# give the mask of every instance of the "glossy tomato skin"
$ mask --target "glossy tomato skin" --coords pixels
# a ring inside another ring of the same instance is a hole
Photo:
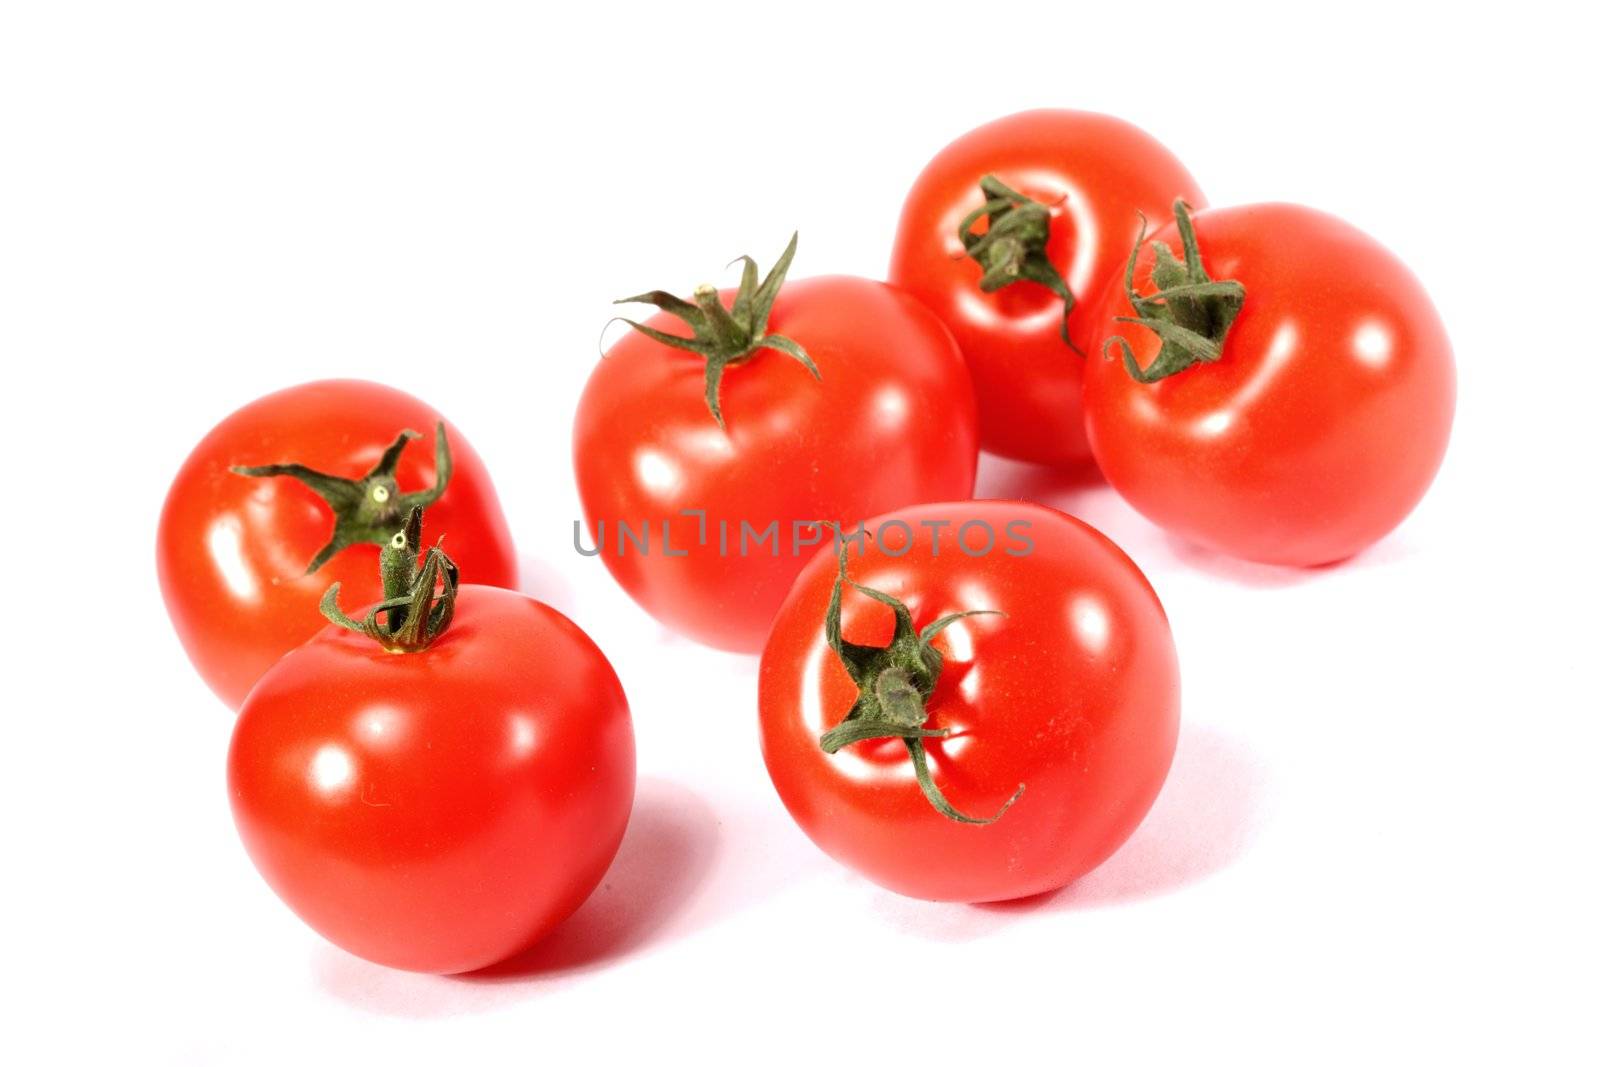
[[[720,392],[726,430],[715,424],[704,398],[704,360],[632,332],[621,337],[595,369],[580,400],[574,428],[574,466],[590,539],[619,583],[661,623],[702,643],[733,651],[758,652],[778,606],[812,549],[794,546],[793,522],[816,520],[851,522],[870,514],[922,501],[970,496],[976,469],[977,429],[970,380],[950,334],[930,313],[905,294],[878,282],[843,275],[787,282],[779,296],[767,332],[786,335],[805,347],[821,373],[820,381],[784,354],[767,350],[726,371]],[[651,531],[648,555],[618,536],[617,520]],[[777,551],[752,539],[774,521],[780,525]],[[680,334],[687,332],[676,320],[657,314],[646,325]],[[741,551],[742,522],[752,527],[749,551]],[[699,518],[684,511],[704,510],[705,544]],[[727,522],[728,548],[721,547],[721,522]],[[670,535],[670,556],[662,539],[664,524]]]
[[[1091,359],[1085,383],[1086,420],[1097,461],[1108,480],[1134,507],[1164,528],[1224,554],[1266,563],[1305,566],[1336,562],[1358,553],[1397,526],[1423,496],[1443,460],[1453,416],[1456,378],[1451,347],[1440,317],[1419,282],[1395,256],[1367,235],[1331,215],[1292,204],[1260,204],[1197,212],[1192,218],[1204,265],[1212,279],[1236,279],[1244,285],[1246,298],[1216,364],[1199,364],[1147,386],[1132,380],[1119,360]],[[1109,296],[1095,320],[1102,339],[1114,333],[1127,339],[1140,366],[1148,366],[1160,346],[1148,329],[1113,322],[1113,316],[1132,313],[1119,293]],[[1139,290],[1150,293],[1148,273],[1153,254],[1146,248],[1135,276]],[[1175,226],[1152,235],[1182,254]]]
[[[227,705],[237,710],[251,686],[276,660],[323,628],[318,602],[330,584],[341,582],[348,604],[381,600],[376,545],[350,546],[311,576],[304,569],[329,539],[335,521],[320,497],[292,477],[252,478],[232,473],[231,466],[297,462],[329,474],[357,479],[366,473],[403,428],[423,434],[406,448],[395,474],[402,492],[420,491],[434,484],[434,427],[440,415],[422,401],[395,389],[366,381],[332,380],[304,384],[270,394],[234,412],[214,428],[188,456],[168,491],[158,528],[157,565],[165,604],[186,652],[205,681]],[[514,588],[517,582],[516,550],[483,461],[456,428],[446,422],[454,469],[450,487],[427,512],[429,534],[446,534],[448,549],[470,582]]]
[[[926,742],[935,781],[953,806],[976,817],[996,813],[1020,783],[1027,789],[998,821],[984,827],[950,821],[932,808],[917,786],[904,743],[894,739],[863,742],[824,755],[817,739],[848,712],[857,691],[825,640],[823,621],[837,565],[832,552],[822,551],[806,566],[780,612],[761,660],[759,694],[762,746],[768,771],[786,808],[812,840],[836,859],[891,890],[924,899],[974,902],[1020,898],[1061,887],[1102,863],[1127,839],[1152,805],[1170,767],[1179,728],[1179,679],[1175,648],[1163,609],[1144,575],[1114,544],[1089,526],[1049,508],[1022,502],[976,501],[907,509],[866,523],[874,531],[887,519],[903,519],[916,533],[909,550],[895,558],[875,550],[849,559],[850,578],[903,600],[919,629],[947,613],[984,609],[1006,613],[961,620],[934,641],[946,664],[927,706],[929,729],[954,729],[952,738]],[[846,641],[884,646],[894,629],[889,608],[847,590],[841,605]],[[962,524],[977,521],[998,532],[997,548],[979,559],[962,552],[953,541]],[[1013,556],[1005,531],[1012,522],[1025,522],[1031,553]],[[937,552],[927,521],[946,521]],[[905,542],[897,528],[883,535],[894,549]]]
[[[1173,201],[1180,196],[1195,207],[1205,204],[1199,186],[1177,158],[1139,128],[1111,116],[1068,110],[1035,110],[1006,117],[973,130],[943,149],[920,174],[904,202],[888,277],[923,302],[950,327],[971,368],[979,410],[983,449],[1012,458],[1060,467],[1084,463],[1089,455],[1081,404],[1083,361],[1061,338],[1061,300],[1042,285],[1019,281],[990,294],[979,290],[980,266],[965,254],[956,232],[964,217],[983,203],[978,181],[988,173],[1052,209],[1049,257],[1080,302],[1070,321],[1074,343],[1088,353],[1084,316],[1106,287],[1118,284],[1142,214],[1157,225],[1171,218]]]
[[[253,689],[237,720],[227,761],[233,815],[247,851],[267,882],[298,915],[330,941],[366,959],[397,968],[436,973],[464,973],[508,958],[530,946],[579,906],[598,883],[615,855],[630,813],[635,776],[633,731],[623,690],[605,656],[579,628],[552,608],[509,590],[463,584],[451,628],[421,653],[390,653],[365,636],[330,626],[274,666]]]

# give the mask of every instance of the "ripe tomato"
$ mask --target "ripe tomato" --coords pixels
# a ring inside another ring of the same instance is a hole
[[[371,618],[383,643],[332,625],[278,661],[251,691],[236,722],[227,763],[233,815],[251,860],[280,897],[324,938],[365,959],[408,970],[457,974],[517,955],[576,909],[602,878],[617,850],[631,809],[635,771],[632,728],[624,692],[604,655],[578,627],[554,609],[510,590],[454,583],[453,567],[437,600],[431,552],[407,615]],[[428,621],[409,652],[396,632],[407,619]],[[415,552],[399,570],[415,576]]]
[[[759,290],[750,264],[739,296],[702,286],[693,305],[657,292],[642,297],[698,323],[694,329],[665,313],[642,324],[660,335],[631,332],[614,345],[593,372],[580,400],[574,427],[575,474],[591,541],[621,585],[660,622],[703,643],[735,651],[758,651],[778,606],[823,530],[795,527],[820,520],[843,521],[920,501],[970,496],[975,472],[978,434],[969,378],[950,333],[907,295],[879,282],[841,275],[796,281],[779,290],[794,243]],[[671,342],[713,332],[706,318],[730,300],[744,335],[726,350],[710,343],[686,352]],[[758,318],[763,300],[770,300],[770,320]]]
[[[1061,887],[1104,861],[1126,840],[1152,805],[1169,769],[1178,733],[1179,683],[1175,649],[1163,609],[1143,574],[1114,544],[1089,526],[1049,508],[1021,502],[979,501],[910,508],[866,523],[876,538],[842,564],[827,550],[812,558],[784,603],[761,660],[759,690],[762,745],[768,771],[787,810],[820,848],[888,889],[934,900],[985,901],[1022,897]],[[840,566],[847,566],[850,588],[840,593]],[[928,765],[927,784],[919,783],[918,762]]]
[[[921,300],[950,327],[972,371],[985,450],[1038,464],[1071,465],[1089,457],[1081,406],[1082,359],[1066,339],[1085,351],[1083,315],[1118,278],[1143,214],[1155,222],[1167,221],[1175,197],[1202,204],[1200,189],[1183,165],[1156,140],[1132,125],[1110,116],[1067,110],[1036,110],[1010,116],[974,129],[943,149],[920,174],[904,202],[888,278]],[[960,233],[965,222],[972,226],[964,242]]]
[[[471,575],[480,583],[514,588],[518,575],[512,540],[485,467],[466,440],[451,426],[445,432],[446,453],[439,452],[439,413],[416,398],[373,382],[338,380],[309,383],[273,393],[239,409],[215,427],[188,456],[168,492],[158,528],[157,564],[165,604],[184,648],[203,679],[233,709],[268,667],[319,630],[318,600],[330,582],[343,582],[352,600],[378,600],[377,546],[402,525],[406,504],[446,480],[439,460],[451,461],[445,490],[429,508],[430,526],[445,533]],[[333,509],[313,488],[292,476],[246,476],[231,468],[293,463],[337,477],[319,484],[347,501],[351,518],[339,533],[353,542],[313,569],[321,552],[338,543]],[[402,448],[391,471],[358,486],[339,481],[362,478],[395,446]],[[407,429],[423,436],[407,448],[397,438]]]
[[[1454,411],[1455,375],[1451,349],[1442,322],[1420,283],[1395,256],[1359,230],[1327,214],[1290,204],[1260,204],[1197,212],[1188,242],[1176,222],[1155,233],[1136,255],[1131,282],[1171,343],[1136,323],[1113,320],[1135,314],[1125,293],[1113,290],[1094,319],[1100,337],[1121,336],[1103,358],[1090,358],[1085,383],[1087,425],[1097,461],[1110,483],[1140,512],[1176,534],[1223,553],[1274,564],[1313,565],[1347,559],[1395,528],[1420,500],[1442,462]],[[1214,291],[1198,300],[1181,294],[1150,304],[1154,289],[1199,281]],[[1159,244],[1168,248],[1164,281],[1151,279]],[[1186,347],[1194,335],[1171,331],[1185,321],[1199,328],[1207,343]],[[1242,296],[1215,291],[1228,280],[1242,286]]]

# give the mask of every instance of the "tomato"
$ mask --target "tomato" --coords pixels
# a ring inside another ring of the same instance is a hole
[[[405,515],[402,505],[441,484],[440,458],[453,461],[445,490],[429,508],[430,526],[449,535],[452,548],[478,583],[510,587],[518,582],[514,546],[486,468],[454,426],[444,430],[447,453],[439,453],[441,417],[430,406],[400,391],[370,382],[338,380],[309,383],[273,393],[241,408],[217,425],[191,452],[171,485],[160,519],[156,560],[166,607],[189,658],[209,686],[232,708],[238,708],[251,686],[274,662],[318,632],[318,600],[330,582],[341,581],[355,601],[378,600],[377,545],[398,529]],[[324,482],[330,492],[353,494],[343,533],[356,540],[314,568],[320,553],[336,543],[333,509],[313,488],[291,476],[245,476],[231,468],[297,463],[342,479],[359,479],[397,445],[401,448],[393,471],[361,486]],[[407,429],[423,436],[406,446],[398,438]]]
[[[909,508],[865,523],[874,536],[840,562],[831,551],[820,551],[803,570],[775,622],[759,668],[761,744],[770,777],[790,814],[821,849],[881,885],[906,895],[936,900],[989,901],[1029,896],[1065,885],[1104,861],[1128,838],[1150,808],[1169,770],[1179,727],[1179,676],[1170,629],[1156,593],[1129,558],[1095,529],[1047,507],[1021,502],[979,501]]]
[[[1082,358],[1068,342],[1085,352],[1082,316],[1117,279],[1143,215],[1156,222],[1168,220],[1174,198],[1204,203],[1197,184],[1177,158],[1142,130],[1110,116],[1067,110],[1036,110],[1009,116],[977,128],[948,145],[920,172],[903,205],[888,278],[927,305],[951,328],[972,370],[984,448],[997,454],[1042,464],[1075,465],[1089,456],[1081,406]],[[972,225],[965,243],[960,235],[964,222]]]
[[[912,503],[970,495],[976,468],[976,418],[969,377],[949,332],[912,298],[882,283],[840,275],[795,281],[779,290],[794,244],[758,291],[749,261],[742,295],[701,287],[694,305],[655,292],[644,297],[698,323],[696,329],[666,313],[640,324],[658,335],[631,332],[618,341],[594,370],[578,404],[573,437],[577,483],[589,530],[583,551],[598,551],[619,583],[660,622],[705,644],[736,651],[758,651],[780,602],[822,533],[815,520],[846,521]],[[751,318],[731,348],[708,343],[687,352],[672,343],[711,332],[699,306],[719,310]],[[764,298],[770,295],[770,317],[753,322]]]
[[[452,572],[431,608],[411,608],[410,621],[428,618],[424,631],[407,641],[380,618],[369,616],[380,639],[331,625],[274,665],[252,690],[237,718],[228,757],[228,782],[234,818],[250,858],[277,894],[318,933],[350,952],[388,966],[440,974],[475,970],[520,953],[572,912],[597,885],[617,851],[632,805],[635,776],[633,731],[623,691],[606,657],[576,625],[543,603],[505,589],[456,583]],[[431,552],[417,583],[424,605],[436,587]],[[415,552],[397,570],[415,575]]]
[[[1188,540],[1229,555],[1273,564],[1318,565],[1351,557],[1396,527],[1421,499],[1443,460],[1454,411],[1455,371],[1446,330],[1421,284],[1395,256],[1362,232],[1335,217],[1294,204],[1261,204],[1196,212],[1188,245],[1177,222],[1155,233],[1138,253],[1131,282],[1143,302],[1157,289],[1204,279],[1213,289],[1232,281],[1243,293],[1212,293],[1213,307],[1181,295],[1146,305],[1156,326],[1114,321],[1115,316],[1138,317],[1123,291],[1112,291],[1095,317],[1098,347],[1112,337],[1106,359],[1091,358],[1084,383],[1087,424],[1096,459],[1109,482],[1146,517]],[[1199,325],[1206,343],[1185,347],[1194,335],[1171,332],[1175,315]],[[1165,286],[1151,278],[1159,245],[1168,248]],[[1157,329],[1174,338],[1165,348]]]

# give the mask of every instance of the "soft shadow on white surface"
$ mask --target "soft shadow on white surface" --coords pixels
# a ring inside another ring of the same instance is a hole
[[[1047,914],[1126,904],[1176,891],[1203,880],[1230,865],[1248,849],[1270,788],[1264,768],[1252,752],[1233,736],[1204,725],[1184,726],[1169,778],[1149,815],[1126,844],[1103,865],[1063,889],[1021,900],[969,906],[923,902],[884,892],[873,903],[880,916],[907,932],[937,940],[962,941],[984,936],[1010,925],[1044,920]]]
[[[1365,554],[1348,561],[1311,567],[1294,567],[1262,563],[1236,558],[1196,544],[1179,536],[1162,531],[1163,542],[1171,556],[1182,565],[1202,573],[1242,586],[1265,589],[1297,586],[1337,569],[1359,565]]]
[[[1281,588],[1301,585],[1338,570],[1387,565],[1414,556],[1401,529],[1349,560],[1315,567],[1295,567],[1258,563],[1227,556],[1157,528],[1119,497],[1091,462],[1066,470],[1030,465],[987,455],[982,456],[976,493],[980,498],[1025,499],[1043,503],[1085,521],[1132,551],[1132,537],[1141,542],[1139,555],[1164,552],[1175,564],[1238,585],[1257,588]]]
[[[364,961],[328,944],[320,946],[314,962],[317,980],[327,993],[350,1004],[381,1014],[416,1017],[434,1017],[490,1009],[555,982],[620,960],[681,932],[674,929],[692,901],[721,845],[718,823],[704,799],[674,781],[641,778],[630,824],[611,868],[589,899],[548,937],[517,957],[469,975],[440,977],[393,970]]]
[[[1263,763],[1241,741],[1206,724],[1184,727],[1168,780],[1149,815],[1126,844],[1103,865],[1059,892],[1035,899],[985,906],[998,911],[1092,907],[1121,904],[1178,890],[1202,880],[1230,865],[1248,848],[1270,788]]]
[[[1403,526],[1349,559],[1308,567],[1296,567],[1259,563],[1229,556],[1198,545],[1172,534],[1163,534],[1168,549],[1175,560],[1196,571],[1241,585],[1263,588],[1288,587],[1319,579],[1338,571],[1386,567],[1412,559],[1420,554],[1408,539]]]
[[[1020,499],[1033,500],[1075,514],[1074,506],[1109,488],[1102,474],[1092,460],[1086,460],[1080,465],[1060,469],[1010,460],[984,453],[980,457],[975,496],[979,499]]]

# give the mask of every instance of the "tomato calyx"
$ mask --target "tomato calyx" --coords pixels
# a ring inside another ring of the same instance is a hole
[[[1124,289],[1136,316],[1117,316],[1115,321],[1140,325],[1154,332],[1161,339],[1161,347],[1148,367],[1140,368],[1126,339],[1120,336],[1108,338],[1102,351],[1109,358],[1112,345],[1120,346],[1123,362],[1131,377],[1147,385],[1202,363],[1218,361],[1226,336],[1244,303],[1245,289],[1237,280],[1213,281],[1205,271],[1187,204],[1181,198],[1174,203],[1174,217],[1182,242],[1184,258],[1180,263],[1163,241],[1154,241],[1155,261],[1150,278],[1157,290],[1147,297],[1139,294],[1134,285],[1135,264],[1146,239],[1146,223],[1142,218],[1140,232],[1125,269]]]
[[[979,286],[983,292],[994,292],[1018,281],[1030,281],[1044,286],[1063,300],[1061,337],[1074,351],[1082,354],[1070,337],[1068,320],[1077,300],[1065,280],[1046,254],[1051,224],[1049,207],[1009,187],[993,175],[985,175],[978,184],[986,202],[965,216],[958,228],[958,236],[968,256],[977,262],[982,269]],[[981,235],[973,232],[974,224],[987,217],[987,228]]]
[[[718,426],[726,427],[720,401],[720,385],[726,367],[746,362],[762,349],[774,349],[800,362],[818,381],[822,375],[803,346],[787,336],[765,333],[770,314],[796,252],[798,236],[796,232],[777,263],[759,283],[757,263],[747,254],[733,261],[743,263],[741,282],[730,310],[722,304],[717,288],[708,283],[695,288],[692,302],[658,289],[618,300],[613,303],[647,303],[682,320],[692,330],[692,338],[679,337],[626,318],[620,319],[638,332],[668,346],[693,352],[706,359],[705,400]]]
[[[447,629],[453,618],[459,582],[459,568],[438,544],[430,547],[418,566],[423,509],[413,506],[403,528],[394,534],[381,550],[379,563],[384,597],[360,622],[351,618],[337,605],[340,583],[336,582],[323,595],[320,606],[323,615],[338,626],[369,636],[390,652],[416,652],[425,649]]]
[[[826,638],[858,689],[858,697],[843,720],[820,737],[820,747],[830,756],[849,744],[873,738],[901,737],[911,755],[919,787],[930,804],[946,818],[966,824],[987,825],[998,820],[1025,791],[1022,784],[991,818],[978,818],[959,811],[942,794],[929,771],[924,739],[949,737],[950,729],[925,729],[929,715],[926,704],[943,670],[943,657],[930,641],[957,620],[978,615],[1001,615],[998,611],[976,610],[945,615],[917,632],[907,606],[892,596],[860,585],[846,576],[847,544],[841,537],[838,548],[838,570],[825,618]],[[860,645],[842,639],[841,592],[845,583],[866,596],[893,609],[896,629],[888,647]]]
[[[401,494],[393,473],[407,444],[422,435],[410,429],[403,429],[372,468],[358,480],[323,473],[297,463],[281,463],[258,466],[231,466],[232,473],[248,477],[291,477],[303,483],[324,500],[336,519],[330,541],[312,558],[304,574],[313,574],[346,547],[359,543],[386,544],[413,509],[431,507],[447,489],[454,465],[442,420],[435,425],[435,483],[430,489]]]

